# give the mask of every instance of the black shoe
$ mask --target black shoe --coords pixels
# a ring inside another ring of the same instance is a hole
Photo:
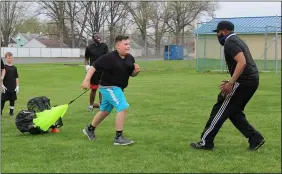
[[[15,114],[10,112],[9,115],[11,116],[15,116],[13,115]]]
[[[251,144],[250,143],[249,150],[254,151],[260,148],[265,142],[264,138],[261,139],[255,143]]]
[[[214,146],[213,145],[207,146],[208,145],[203,145],[202,142],[194,142],[190,144],[193,148],[198,149],[209,150],[213,150]]]

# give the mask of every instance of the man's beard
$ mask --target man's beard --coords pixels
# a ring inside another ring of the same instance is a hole
[[[93,41],[98,44],[102,41],[99,39],[100,40],[96,39]]]

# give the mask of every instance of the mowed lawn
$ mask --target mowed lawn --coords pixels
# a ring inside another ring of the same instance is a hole
[[[148,62],[142,61],[140,64],[142,71],[138,77],[131,78],[129,86],[125,91],[126,96],[131,107],[129,111],[124,130],[125,136],[135,141],[134,145],[125,147],[113,146],[113,139],[115,135],[115,111],[96,129],[97,141],[90,141],[83,135],[82,130],[92,120],[94,113],[88,112],[89,98],[88,93],[77,100],[68,110],[63,119],[64,124],[59,133],[52,133],[41,135],[22,134],[15,126],[15,118],[8,115],[9,105],[7,101],[2,118],[1,160],[3,173],[10,172],[27,173],[31,172],[42,173],[78,173],[125,172],[129,173],[140,172],[180,172],[184,173],[207,172],[241,172],[254,173],[281,172],[281,92],[281,76],[273,73],[261,73],[261,84],[257,92],[246,108],[245,112],[250,123],[265,136],[266,143],[259,151],[251,152],[247,150],[248,142],[234,127],[230,121],[226,121],[216,138],[214,151],[200,151],[192,149],[189,144],[193,141],[198,141],[208,118],[212,107],[216,101],[219,90],[218,86],[221,81],[229,78],[228,74],[204,73],[195,73],[195,61],[152,61]],[[26,109],[26,104],[30,98],[43,95],[49,97],[52,105],[66,104],[82,92],[80,85],[85,75],[84,66],[66,66],[62,64],[40,64],[38,65],[18,65],[20,80],[20,91],[16,105],[16,114],[22,109]]]

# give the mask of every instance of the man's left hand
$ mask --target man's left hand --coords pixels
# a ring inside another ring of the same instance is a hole
[[[223,81],[223,83],[218,87],[220,87],[222,96],[226,96],[231,93],[233,88],[234,84],[228,81]]]

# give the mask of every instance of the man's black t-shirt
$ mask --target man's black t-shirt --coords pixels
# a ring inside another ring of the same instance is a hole
[[[246,65],[242,73],[239,77],[237,81],[238,82],[243,84],[254,85],[258,85],[259,81],[259,75],[257,67],[253,59],[249,49],[245,42],[238,37],[235,34],[231,36],[225,41],[224,48],[225,59],[230,73],[232,77],[235,70],[237,63],[235,59],[234,59],[237,54],[241,52],[243,52],[244,55],[246,60]]]
[[[16,88],[17,84],[16,83],[16,79],[19,77],[18,74],[17,68],[13,65],[12,66],[6,65],[5,66],[6,73],[3,80],[3,85],[7,88],[7,92],[14,92]]]
[[[5,68],[4,65],[2,58],[1,61],[1,70]]]
[[[124,59],[120,57],[117,51],[115,50],[103,56],[96,61],[91,65],[97,70],[102,71],[103,73],[101,77],[101,81],[100,85],[105,86],[117,86],[123,89],[124,89],[128,86],[128,82],[129,78],[134,70],[134,66],[135,60],[133,56],[129,54],[124,58]]]
[[[100,44],[94,43],[93,43],[86,48],[85,53],[85,57],[88,61],[90,58],[90,65],[91,65],[99,58],[104,55],[108,53],[109,51],[107,44],[103,43],[98,43]],[[100,71],[96,71],[91,78],[91,84],[95,84],[93,85],[99,84],[99,82],[101,75],[102,72]]]
[[[92,63],[94,62],[99,58],[104,55],[108,53],[109,51],[107,44],[103,43],[99,43],[99,44],[94,43],[86,47],[85,54],[85,58],[89,60],[90,58],[90,65],[94,64]]]

